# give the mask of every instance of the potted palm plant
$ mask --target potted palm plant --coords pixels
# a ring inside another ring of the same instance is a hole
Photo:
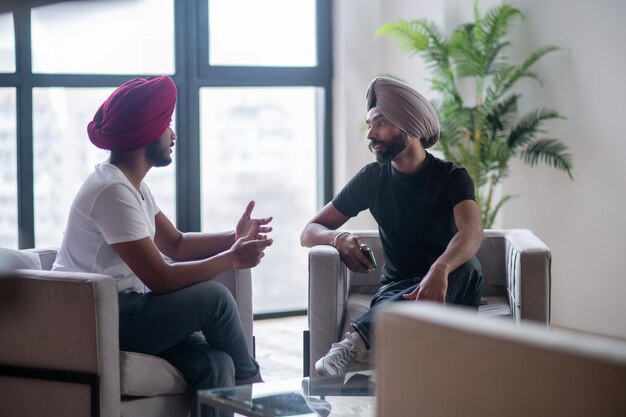
[[[480,15],[477,0],[474,4],[474,22],[460,25],[449,38],[436,24],[425,19],[403,20],[386,24],[377,29],[377,35],[391,37],[400,50],[411,55],[420,55],[429,66],[432,76],[429,80],[433,89],[439,96],[433,103],[441,122],[441,135],[437,146],[447,160],[466,168],[475,182],[477,201],[481,208],[484,228],[491,228],[502,205],[510,199],[511,195],[495,196],[494,191],[509,170],[509,159],[518,157],[531,166],[541,162],[564,172],[572,179],[572,158],[566,146],[557,139],[544,137],[543,125],[546,121],[563,118],[557,111],[542,107],[522,115],[518,115],[518,101],[522,95],[512,89],[520,79],[527,78],[539,79],[531,69],[534,64],[546,55],[558,49],[556,46],[544,46],[534,51],[519,65],[511,64],[505,54],[511,44],[508,36],[515,19],[523,16],[520,10],[507,4],[499,5]],[[459,83],[473,82],[475,92],[472,103],[466,103],[460,93]]]

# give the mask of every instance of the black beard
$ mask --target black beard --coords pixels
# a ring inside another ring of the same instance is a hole
[[[401,131],[390,140],[386,146],[386,150],[381,154],[376,153],[376,159],[379,164],[383,165],[391,161],[402,151],[406,148],[408,140],[408,135],[404,132]],[[370,150],[373,151],[373,145],[379,141],[372,140],[369,145]]]
[[[172,163],[172,159],[169,153],[170,146],[161,146],[161,144],[158,140],[146,146],[146,156],[151,166],[158,167],[163,167]]]

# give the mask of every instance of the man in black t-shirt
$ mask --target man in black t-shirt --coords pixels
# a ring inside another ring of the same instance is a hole
[[[333,345],[328,353],[316,363],[316,371],[322,375],[340,375],[345,373],[359,353],[372,348],[371,326],[374,311],[381,303],[406,300],[426,300],[478,307],[482,285],[482,275],[479,262],[474,256],[482,244],[483,230],[480,210],[476,202],[473,182],[466,170],[432,156],[425,150],[435,144],[439,137],[439,123],[434,109],[426,99],[407,84],[388,78],[380,77],[372,80],[366,95],[369,148],[376,156],[377,162],[369,164],[356,174],[332,201],[323,208],[307,225],[301,235],[301,245],[309,247],[321,244],[333,245],[339,251],[342,261],[354,272],[366,272],[374,267],[361,250],[367,247],[357,237],[337,229],[361,211],[368,209],[378,224],[384,255],[380,287],[372,300],[370,310],[352,323],[353,331],[346,334],[346,339]]]

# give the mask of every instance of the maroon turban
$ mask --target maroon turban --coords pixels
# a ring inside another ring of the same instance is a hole
[[[93,144],[99,148],[115,151],[129,151],[138,149],[155,141],[163,134],[170,124],[177,97],[177,90],[171,78],[167,76],[154,76],[146,78],[135,78],[123,84],[114,91],[99,108],[87,128],[89,138]]]
[[[440,130],[438,118],[434,109],[427,99],[407,84],[394,79],[383,77],[377,77],[371,81],[366,94],[367,107],[368,111],[373,107],[377,107],[386,119],[403,131],[413,137],[419,138],[425,149],[433,146],[439,138]]]

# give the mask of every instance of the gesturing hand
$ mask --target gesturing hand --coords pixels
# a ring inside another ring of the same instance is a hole
[[[264,250],[273,243],[272,239],[262,235],[262,238],[258,239],[249,236],[247,237],[239,238],[231,248],[234,258],[233,269],[239,269],[252,268],[260,263],[261,259],[264,255]]]
[[[273,217],[259,218],[252,218],[251,216],[255,205],[255,201],[250,201],[247,206],[243,214],[236,225],[235,232],[236,234],[235,239],[237,240],[241,238],[248,237],[259,239],[261,238],[261,234],[272,232],[272,227],[267,225],[272,221]]]

